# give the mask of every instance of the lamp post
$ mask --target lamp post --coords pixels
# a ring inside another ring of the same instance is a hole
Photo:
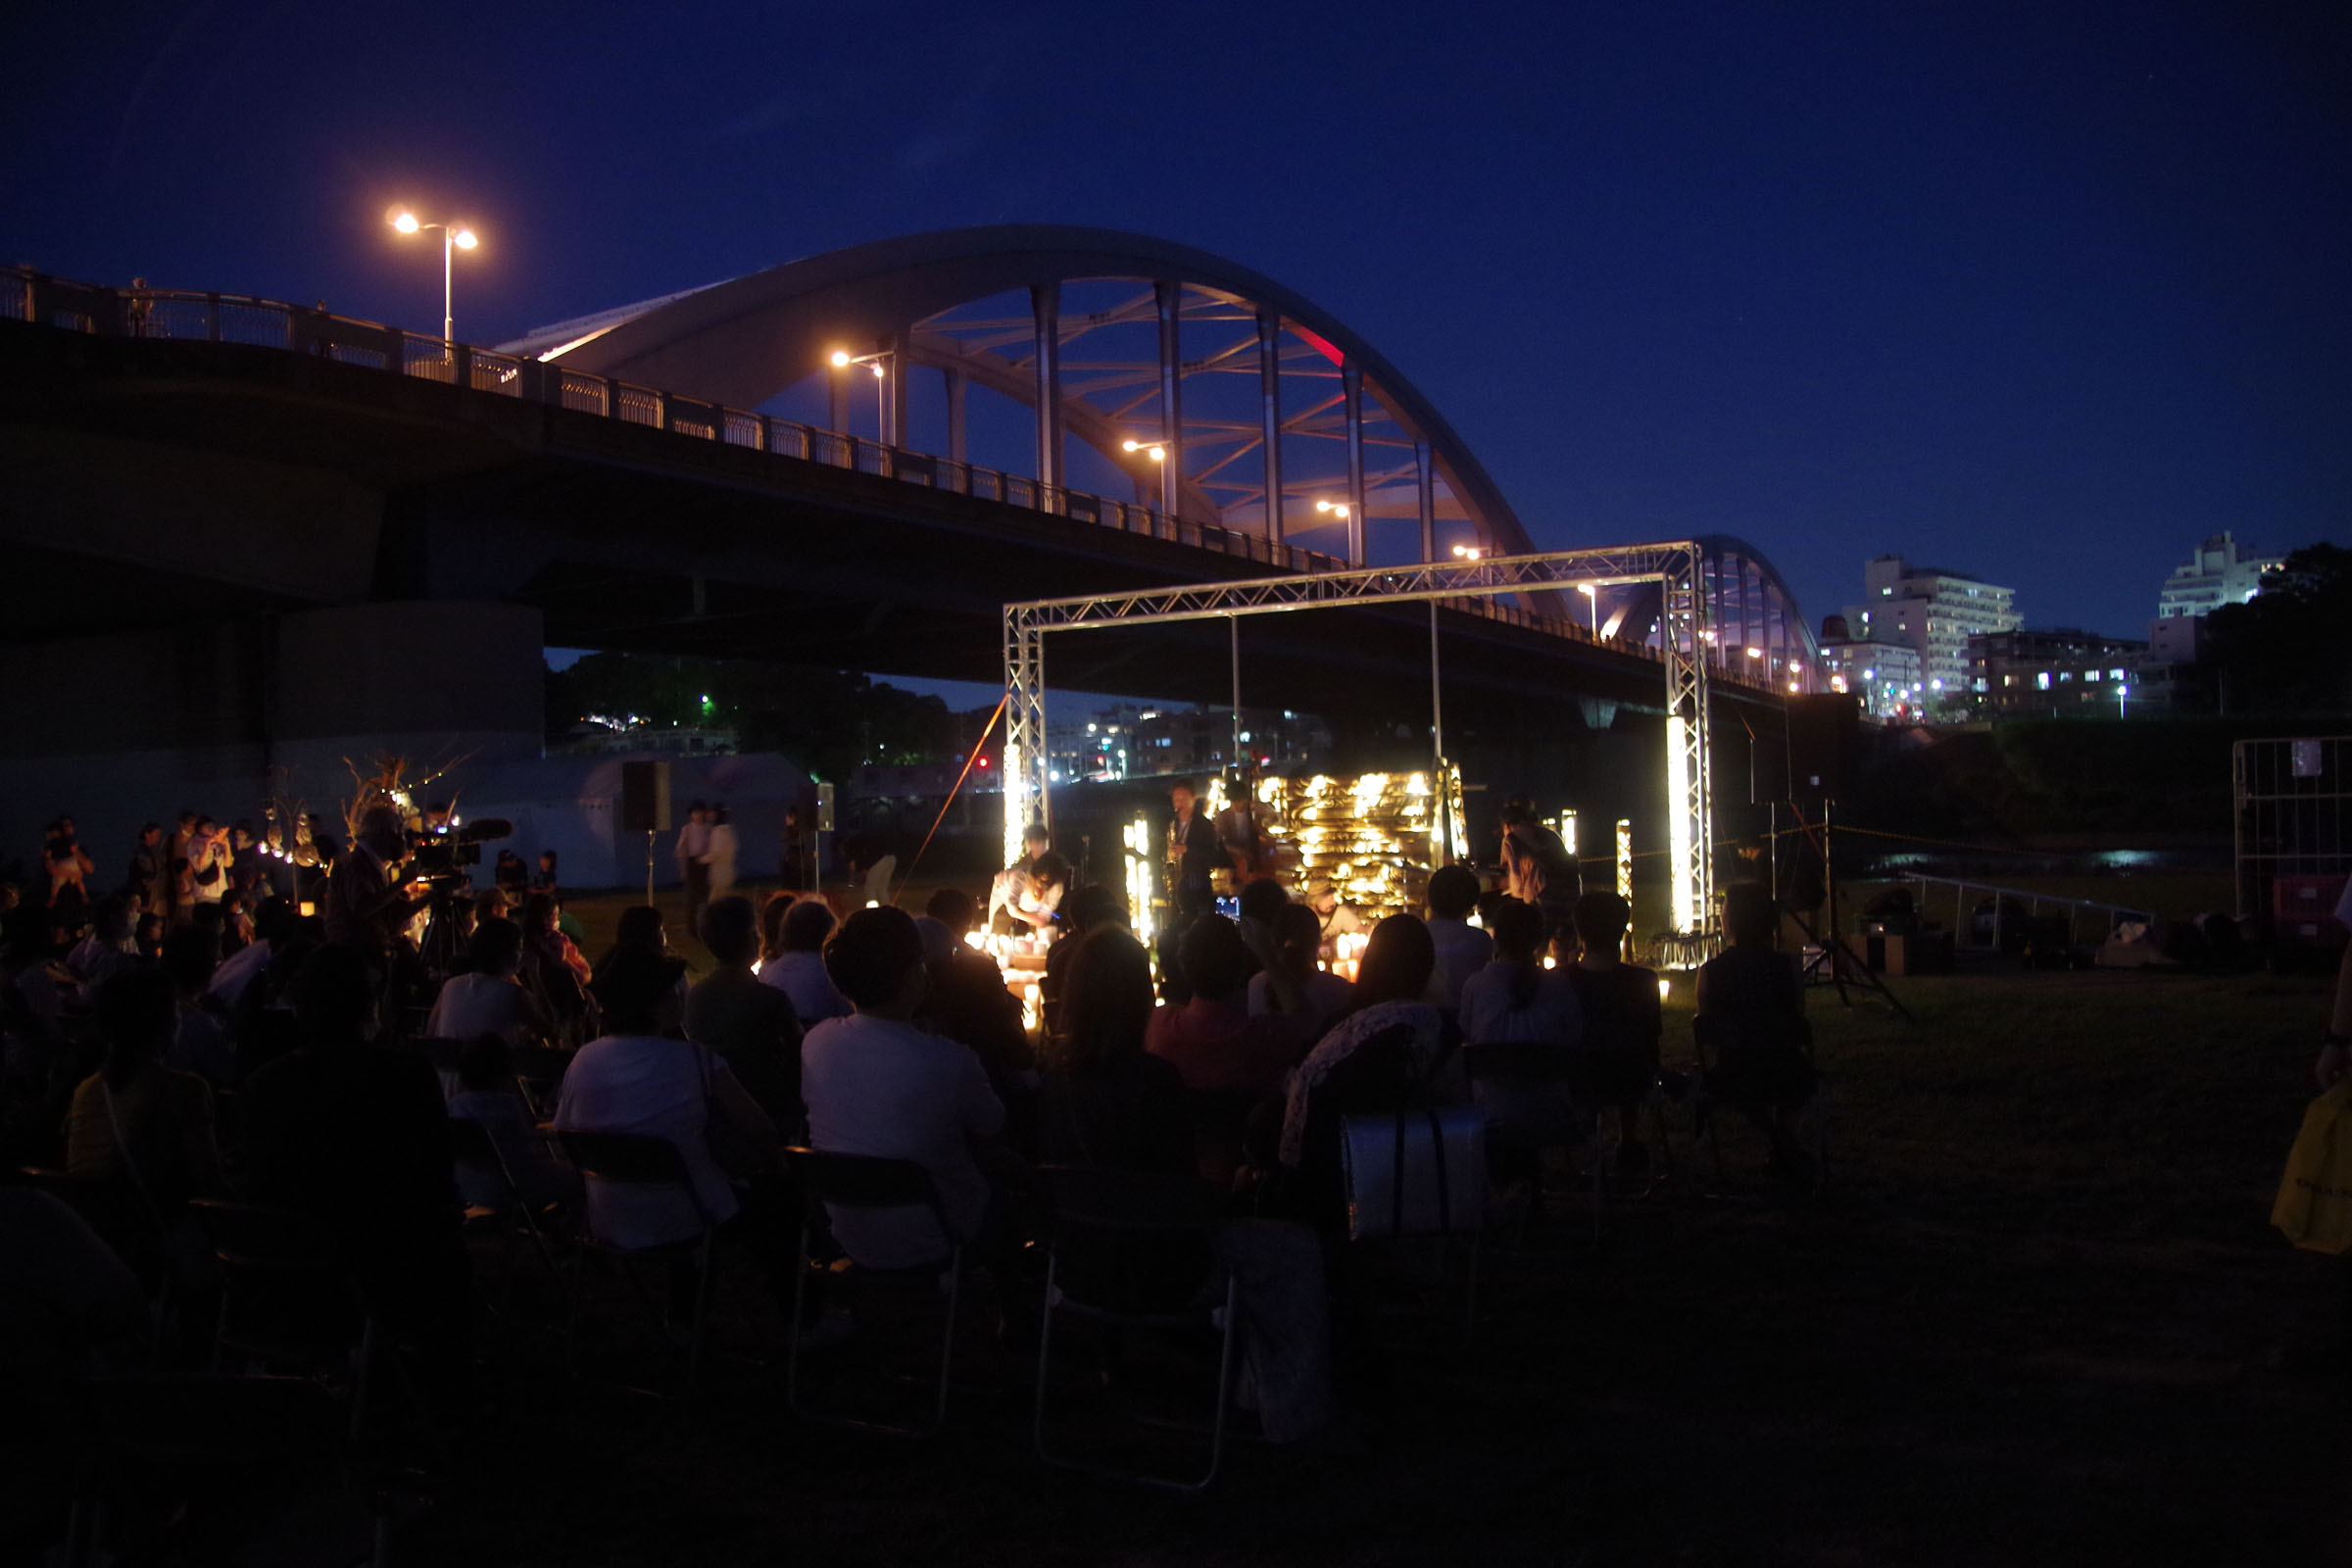
[[[870,354],[854,356],[845,350],[835,350],[830,357],[830,364],[837,368],[846,368],[855,365],[866,366],[877,382],[877,438],[886,445],[897,445],[897,432],[891,428],[887,414],[887,370],[884,363],[892,358],[891,351],[878,351]]]
[[[455,249],[475,249],[479,239],[470,226],[454,221],[424,222],[410,209],[397,206],[386,215],[388,223],[402,234],[413,234],[424,229],[440,229],[444,237],[444,343],[454,345],[453,305],[453,257]]]

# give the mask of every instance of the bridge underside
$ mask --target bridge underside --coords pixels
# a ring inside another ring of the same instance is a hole
[[[23,596],[2,636],[22,644],[121,624],[171,624],[383,601],[494,601],[537,610],[549,644],[704,655],[992,682],[1002,675],[1001,607],[1005,601],[1263,574],[1260,563],[1004,504],[581,414],[251,347],[97,339],[0,322],[0,448],[12,481],[0,517],[0,571],[43,590]],[[1261,617],[1242,627],[1245,701],[1415,722],[1428,711],[1428,613],[1416,606]],[[1567,722],[1586,700],[1655,709],[1664,689],[1654,661],[1454,611],[1442,612],[1448,723]],[[1228,629],[1218,624],[1077,633],[1055,639],[1049,675],[1054,687],[1220,702],[1230,688]]]

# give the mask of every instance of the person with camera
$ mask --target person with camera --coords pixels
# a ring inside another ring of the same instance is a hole
[[[232,855],[227,834],[214,818],[199,816],[187,842],[187,883],[193,905],[218,905],[228,888]]]
[[[396,872],[408,856],[409,842],[396,809],[387,803],[370,806],[363,814],[358,835],[349,853],[339,859],[328,882],[323,912],[328,942],[353,947],[380,958],[403,947],[408,921],[426,901],[424,894],[410,895],[409,885],[395,880]]]

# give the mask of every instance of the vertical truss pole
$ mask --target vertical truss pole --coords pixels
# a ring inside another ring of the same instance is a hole
[[[1243,760],[1241,664],[1239,645],[1239,615],[1229,615],[1231,659],[1231,724],[1232,744],[1230,754],[1234,767],[1240,767]]]
[[[1367,523],[1363,445],[1362,378],[1360,368],[1352,361],[1342,366],[1342,374],[1348,466],[1348,490],[1349,511],[1348,555],[1351,564],[1366,565]]]
[[[1437,561],[1434,496],[1434,456],[1429,441],[1418,441],[1415,446],[1418,512],[1420,529],[1421,559],[1425,562]]]
[[[1431,866],[1449,864],[1451,844],[1450,798],[1443,718],[1439,601],[1428,601],[1433,754],[1431,776],[1436,799],[1431,817]]]
[[[834,368],[828,372],[828,428],[835,432],[846,433],[848,428],[848,369]]]
[[[1259,375],[1261,405],[1266,533],[1268,540],[1279,545],[1284,539],[1281,438],[1279,343],[1280,319],[1272,313],[1261,313],[1257,318]]]
[[[1667,685],[1669,827],[1672,920],[1677,931],[1700,931],[1712,920],[1711,724],[1705,641],[1708,613],[1704,558],[1695,547],[1670,560],[1663,575],[1662,598],[1665,613],[1661,641]]]
[[[1052,487],[1054,501],[1041,497],[1042,509],[1059,512],[1058,493],[1062,484],[1062,416],[1058,350],[1059,283],[1054,282],[1032,285],[1037,451],[1037,475],[1041,486]]]
[[[1180,319],[1182,282],[1163,280],[1154,283],[1158,321],[1159,379],[1161,412],[1161,435],[1165,457],[1160,466],[1160,509],[1173,518],[1179,514],[1182,482]]]
[[[1033,818],[1051,825],[1049,754],[1046,742],[1045,682],[1043,631],[1028,612],[1014,606],[1004,612],[1004,650],[1007,701],[1003,771],[1004,865],[1021,858],[1025,828]]]

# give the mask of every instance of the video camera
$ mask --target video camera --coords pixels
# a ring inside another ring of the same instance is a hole
[[[408,836],[410,853],[408,875],[413,879],[453,886],[466,880],[466,869],[481,862],[481,844],[511,837],[514,825],[507,819],[485,818],[433,830],[411,831]]]

